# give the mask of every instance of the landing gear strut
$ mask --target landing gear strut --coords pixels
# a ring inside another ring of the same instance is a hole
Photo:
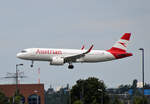
[[[69,63],[68,69],[73,69],[75,67],[71,64],[73,63]]]
[[[30,66],[31,67],[33,67],[34,61],[32,59],[32,62]]]

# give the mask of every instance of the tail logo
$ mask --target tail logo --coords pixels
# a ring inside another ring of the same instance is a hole
[[[118,42],[125,47],[127,47],[125,43],[121,42]]]

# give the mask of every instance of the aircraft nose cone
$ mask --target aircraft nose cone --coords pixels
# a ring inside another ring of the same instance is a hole
[[[15,56],[18,58],[22,58],[22,57],[21,53],[19,53]]]

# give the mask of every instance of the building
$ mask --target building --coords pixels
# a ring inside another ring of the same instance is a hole
[[[53,91],[55,90],[51,87],[46,91],[45,96],[45,104],[69,104],[70,99],[69,90],[69,85],[66,86],[68,87],[62,88],[61,88],[57,91]]]
[[[18,84],[18,87],[20,92],[23,96],[24,103],[33,104],[45,104],[44,91],[44,84]],[[14,96],[16,89],[16,84],[8,84],[6,85],[0,85],[0,91],[2,91],[7,97],[11,97]]]
[[[144,89],[144,94],[145,96],[149,96],[150,98],[150,89]],[[143,93],[143,89],[141,88],[137,88],[136,91],[136,95],[138,92],[141,96]],[[128,93],[130,94],[128,95],[133,95],[133,91],[134,93],[133,89],[129,89]]]

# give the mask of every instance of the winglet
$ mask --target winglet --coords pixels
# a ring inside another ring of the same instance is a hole
[[[93,44],[87,52],[89,53],[92,49],[94,46]]]
[[[82,50],[86,47],[83,45],[81,49]]]
[[[86,54],[88,53],[93,49],[94,45],[93,45],[89,48],[90,49],[83,54]]]

